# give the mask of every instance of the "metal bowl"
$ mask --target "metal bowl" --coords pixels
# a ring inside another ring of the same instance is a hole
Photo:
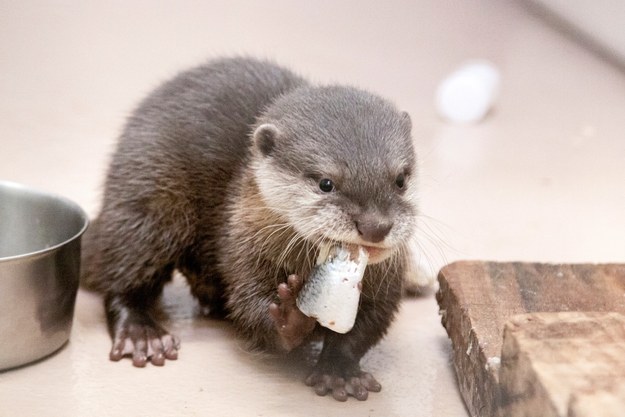
[[[35,361],[56,351],[69,340],[79,279],[81,236],[87,228],[88,220],[84,211],[76,204],[64,198],[40,192],[12,183],[0,182],[0,370],[16,367]]]

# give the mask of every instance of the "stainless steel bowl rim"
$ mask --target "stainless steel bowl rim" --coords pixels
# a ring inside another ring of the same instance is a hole
[[[4,257],[0,257],[0,263],[34,257],[46,254],[54,251],[81,236],[86,230],[89,225],[89,220],[86,213],[78,204],[71,200],[60,195],[40,190],[11,181],[0,180],[0,186],[9,187],[49,198],[58,200],[67,205],[77,212],[81,217],[83,225],[80,230],[69,238],[55,245],[35,251],[22,254]]]

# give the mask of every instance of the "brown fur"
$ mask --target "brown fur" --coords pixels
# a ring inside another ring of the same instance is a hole
[[[178,341],[159,325],[152,312],[163,287],[177,268],[187,277],[192,293],[215,314],[226,315],[252,347],[277,352],[285,348],[275,322],[268,312],[278,288],[293,273],[305,280],[314,264],[320,242],[332,240],[387,248],[366,270],[356,325],[344,336],[328,331],[316,372],[344,378],[360,375],[359,359],[384,336],[398,308],[406,259],[406,244],[414,228],[416,213],[415,159],[408,116],[380,97],[347,86],[312,87],[288,70],[263,61],[241,58],[218,60],[179,75],[146,98],[130,118],[121,137],[108,172],[101,212],[85,238],[83,284],[105,293],[108,322],[113,341],[112,360],[131,353],[134,365],[143,366],[149,360],[158,365],[177,356]],[[331,178],[336,187],[331,193],[319,189],[319,180]]]

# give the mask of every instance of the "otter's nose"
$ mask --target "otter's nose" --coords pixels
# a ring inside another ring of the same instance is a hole
[[[382,241],[389,233],[393,225],[391,222],[385,222],[375,218],[364,217],[355,221],[356,228],[361,238],[367,242],[378,243]]]

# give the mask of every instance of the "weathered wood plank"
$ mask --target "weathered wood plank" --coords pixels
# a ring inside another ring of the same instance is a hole
[[[501,414],[510,417],[540,416],[545,417],[588,417],[617,415],[622,416],[625,412],[625,398],[623,389],[625,385],[625,316],[618,313],[599,313],[568,312],[564,313],[532,313],[513,317],[505,326],[499,376],[502,402]]]
[[[455,262],[443,268],[438,277],[440,286],[437,296],[443,323],[452,341],[454,352],[454,365],[458,378],[461,393],[472,416],[496,416],[501,399],[498,376],[504,325],[514,315],[535,312],[561,312],[572,311],[625,312],[625,264],[592,265],[588,264],[562,265],[527,263],[505,263],[470,261]]]

